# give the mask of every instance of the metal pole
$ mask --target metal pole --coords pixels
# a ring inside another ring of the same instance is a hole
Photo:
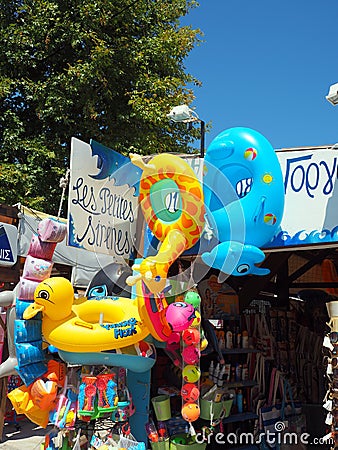
[[[204,158],[205,150],[205,122],[202,120],[200,120],[200,157],[203,158]]]

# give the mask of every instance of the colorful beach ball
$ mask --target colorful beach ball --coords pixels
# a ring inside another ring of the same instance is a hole
[[[198,404],[194,403],[185,403],[182,408],[181,412],[183,419],[189,422],[192,422],[197,420],[200,416],[200,409]]]
[[[196,345],[199,343],[200,339],[200,331],[195,328],[187,328],[189,329],[185,329],[182,333],[182,338],[185,344],[188,345]]]
[[[277,219],[275,215],[271,213],[264,215],[264,223],[266,223],[268,225],[274,225],[276,223]]]
[[[185,363],[191,365],[197,364],[199,361],[200,357],[200,353],[199,349],[192,345],[189,345],[182,350],[182,357]]]
[[[249,148],[245,150],[244,154],[244,158],[247,160],[253,161],[256,157],[258,153],[256,149],[254,148]]]
[[[183,380],[186,382],[191,383],[195,383],[200,379],[201,373],[200,368],[195,365],[186,365],[183,369],[182,374]]]
[[[166,314],[166,319],[171,328],[174,332],[178,332],[182,331],[190,326],[193,321],[195,317],[195,311],[194,307],[190,304],[183,302],[174,302],[169,305],[166,311],[165,316]]]
[[[191,324],[190,326],[192,327],[196,327],[196,328],[200,327],[201,321],[201,316],[199,312],[200,311],[195,310],[195,318]]]
[[[195,384],[191,383],[186,383],[182,386],[181,391],[181,395],[184,402],[194,402],[198,400],[200,393],[200,392],[198,388]]]
[[[194,306],[194,308],[198,308],[201,302],[201,298],[199,294],[197,292],[193,291],[190,291],[185,294],[184,299],[185,302],[190,304]]]

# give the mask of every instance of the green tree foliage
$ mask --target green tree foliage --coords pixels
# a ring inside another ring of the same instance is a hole
[[[91,138],[124,154],[135,152],[142,154],[192,151],[191,145],[199,132],[198,126],[189,131],[184,124],[171,124],[166,115],[173,106],[185,103],[190,105],[194,98],[191,86],[200,82],[185,71],[184,60],[194,46],[198,44],[200,31],[187,26],[180,26],[180,19],[191,8],[199,5],[193,0],[0,0],[0,52],[0,203],[14,204],[18,202],[53,214],[57,213],[61,192],[59,181],[69,165],[70,145],[72,135],[88,143]]]

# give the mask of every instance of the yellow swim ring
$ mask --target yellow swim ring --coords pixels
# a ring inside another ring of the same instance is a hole
[[[74,304],[74,292],[71,283],[63,277],[54,277],[43,281],[37,286],[34,296],[34,302],[24,312],[23,319],[30,319],[41,311],[43,315],[42,324],[42,332],[46,341],[60,350],[72,352],[97,352],[125,347],[137,343],[149,335],[149,331],[144,323],[140,318],[137,299],[133,300],[121,297],[114,297],[97,300],[90,300],[84,299],[83,303]]]
[[[183,233],[186,240],[185,249],[191,248],[199,239],[204,226],[204,212],[203,189],[193,170],[186,161],[176,155],[166,154],[157,155],[151,159],[149,163],[145,164],[140,156],[134,154],[130,156],[132,163],[140,167],[143,171],[140,183],[139,194],[139,200],[142,211],[149,227],[152,231],[156,238],[163,242],[170,231],[177,230]]]

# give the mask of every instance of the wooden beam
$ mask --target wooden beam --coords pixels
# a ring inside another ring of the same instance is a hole
[[[338,288],[338,282],[294,282],[289,285],[290,288],[304,288],[313,289],[317,288],[321,289],[330,288]]]
[[[2,204],[0,204],[0,222],[8,223],[10,224],[17,225],[19,220],[18,217],[19,209],[16,207],[11,206]]]
[[[332,254],[335,250],[333,249],[328,249],[324,250],[320,250],[318,254],[313,256],[310,261],[309,261],[302,266],[289,276],[289,284],[291,285],[294,281],[300,277],[316,265],[320,263],[326,258]]]

